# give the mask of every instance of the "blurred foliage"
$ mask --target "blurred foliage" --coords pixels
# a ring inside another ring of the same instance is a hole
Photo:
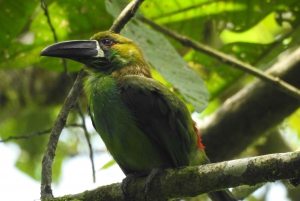
[[[300,133],[300,123],[299,125],[300,119],[300,109],[298,110],[293,114],[295,115],[292,115],[289,119],[289,124],[296,130],[299,135]]]
[[[10,136],[24,135],[51,128],[61,105],[71,86],[70,80],[62,73],[63,69],[62,59],[39,58],[40,51],[48,45],[54,43],[53,33],[38,0],[26,1],[17,0],[13,1],[5,0],[0,0],[0,111],[0,137],[4,139]],[[146,0],[142,5],[138,13],[149,19],[178,33],[185,35],[264,70],[268,68],[284,55],[288,54],[300,44],[300,9],[299,0],[246,0],[221,1],[213,0],[176,0],[172,1]],[[213,112],[229,97],[252,80],[242,72],[222,63],[204,54],[183,46],[179,43],[157,32],[135,19],[126,26],[122,33],[138,42],[153,67],[154,76],[187,101],[191,110],[196,109],[201,110],[206,106],[207,94],[202,78],[210,94],[210,103],[208,108],[202,113],[201,118]],[[96,32],[109,29],[113,21],[128,1],[104,0],[89,1],[85,0],[51,0],[47,1],[50,17],[59,41],[78,39],[88,39]],[[35,179],[40,179],[40,171],[41,159],[47,143],[48,135],[33,137],[29,139],[11,141],[19,146],[21,150],[16,166],[21,170]],[[78,151],[82,136],[81,130],[75,132],[71,129],[72,135],[66,134],[60,142],[55,159],[54,170],[54,181],[58,181],[62,162],[66,157],[76,155]],[[294,132],[298,141],[300,132],[299,111],[285,121],[288,128]],[[72,61],[67,61],[68,70],[74,78],[81,65]],[[69,124],[79,121],[75,110],[68,119]],[[109,161],[104,168],[109,167],[113,162]],[[85,103],[84,94],[80,100]],[[188,64],[194,71],[187,68]]]

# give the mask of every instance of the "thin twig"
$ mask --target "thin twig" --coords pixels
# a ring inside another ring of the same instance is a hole
[[[77,109],[80,116],[82,120],[82,124],[85,136],[88,144],[89,150],[89,155],[92,167],[93,181],[95,184],[96,180],[95,173],[95,169],[93,155],[93,151],[89,136],[89,134],[86,127],[85,118],[80,105],[78,101],[77,102]]]
[[[46,0],[41,0],[41,6],[44,11],[44,13],[47,19],[48,25],[49,25],[51,30],[53,34],[53,35],[54,40],[57,44],[58,40],[57,36],[56,31],[52,24],[49,12],[48,11],[48,7],[45,1]],[[64,73],[66,73],[67,75],[68,70],[66,60],[64,59],[62,59],[64,69]]]
[[[41,0],[41,6],[47,19],[48,23],[53,34],[54,40],[55,42],[59,42],[58,41],[57,37],[56,32],[52,24],[50,16],[48,11],[48,7],[45,1],[46,0]]]
[[[129,21],[135,14],[141,4],[144,0],[133,0],[125,7],[118,17],[114,22],[110,29],[112,31],[116,33],[120,33],[120,32]]]
[[[41,191],[41,199],[53,198],[51,185],[52,181],[52,166],[59,137],[62,130],[66,122],[67,117],[70,111],[76,103],[76,101],[82,89],[82,82],[83,78],[86,74],[83,68],[78,74],[76,79],[71,90],[68,95],[56,120],[55,121],[45,153],[42,164]],[[134,12],[136,12],[139,6],[144,0],[136,0],[132,2],[136,4],[131,3],[126,6],[125,10],[131,11],[126,14],[125,16],[123,11],[110,29],[110,30],[118,33],[133,16]],[[122,20],[123,17],[127,20]]]
[[[83,128],[85,126],[83,124],[73,123],[71,124],[65,125],[66,128],[71,127],[79,127]]]
[[[14,136],[10,136],[7,138],[0,140],[0,142],[6,142],[12,140],[14,140],[27,139],[34,136],[38,136],[47,134],[51,132],[51,129],[47,129],[43,131],[37,131],[27,135]]]
[[[0,140],[0,144],[2,142],[6,142],[12,140],[17,140],[26,139],[37,136],[48,134],[50,133],[52,129],[50,128],[48,129],[47,129],[43,131],[37,131],[27,135],[11,136],[10,136],[7,138]],[[83,128],[85,126],[81,124],[69,124],[64,127],[79,127]]]
[[[171,37],[186,46],[191,47],[196,50],[204,53],[210,56],[219,60],[224,63],[229,65],[233,67],[248,73],[254,76],[259,78],[269,84],[276,89],[282,91],[288,95],[300,100],[300,90],[293,86],[285,82],[279,78],[263,72],[257,68],[230,56],[227,55],[208,46],[202,44],[191,39],[187,37],[174,32],[144,17],[138,18],[145,23],[149,25],[155,29]]]

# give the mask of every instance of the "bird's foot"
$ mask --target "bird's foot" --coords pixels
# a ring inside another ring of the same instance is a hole
[[[147,178],[145,184],[145,197],[149,191],[151,184],[153,180],[158,174],[162,173],[164,169],[162,168],[154,168],[150,173]]]
[[[297,187],[300,183],[300,178],[293,178],[289,180],[291,184],[295,187]]]
[[[148,174],[144,172],[138,172],[140,173],[135,173],[129,174],[123,179],[121,187],[123,195],[122,196],[123,200],[127,201],[130,200],[129,195],[128,186],[130,182],[134,179],[146,176]],[[164,170],[163,168],[154,168],[147,177],[144,188],[145,198],[146,199],[148,193],[151,185],[154,178]]]
[[[127,201],[131,199],[129,199],[128,190],[128,186],[130,182],[134,179],[142,177],[148,175],[145,173],[131,173],[133,174],[128,174],[123,180],[121,186],[122,192],[122,196],[123,200]]]

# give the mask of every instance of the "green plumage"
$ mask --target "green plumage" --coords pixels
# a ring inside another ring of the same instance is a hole
[[[152,168],[150,167],[157,167],[163,164],[166,165],[163,155],[153,146],[151,141],[136,124],[136,121],[134,116],[130,110],[124,102],[117,86],[117,83],[115,79],[109,76],[95,76],[96,79],[91,80],[91,77],[86,83],[91,83],[91,92],[88,88],[87,92],[89,96],[90,110],[91,117],[95,128],[105,143],[107,148],[119,165],[125,174],[144,171],[150,172]]]
[[[141,51],[137,45],[132,41],[117,34],[108,31],[106,32],[101,32],[93,36],[91,41],[73,41],[55,44],[46,48],[42,51],[41,55],[67,58],[84,63],[89,74],[85,81],[85,89],[89,102],[89,108],[92,121],[95,128],[100,135],[109,151],[126,175],[133,173],[138,173],[149,174],[153,168],[161,168],[176,167],[209,163],[201,143],[201,139],[185,103],[167,88],[156,80],[152,78],[150,68],[145,60]],[[235,200],[222,191],[213,192],[216,201],[228,200]]]

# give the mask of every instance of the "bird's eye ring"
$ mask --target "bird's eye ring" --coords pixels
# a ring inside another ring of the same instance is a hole
[[[109,47],[115,44],[116,43],[112,40],[108,38],[104,38],[99,41],[104,45]]]

